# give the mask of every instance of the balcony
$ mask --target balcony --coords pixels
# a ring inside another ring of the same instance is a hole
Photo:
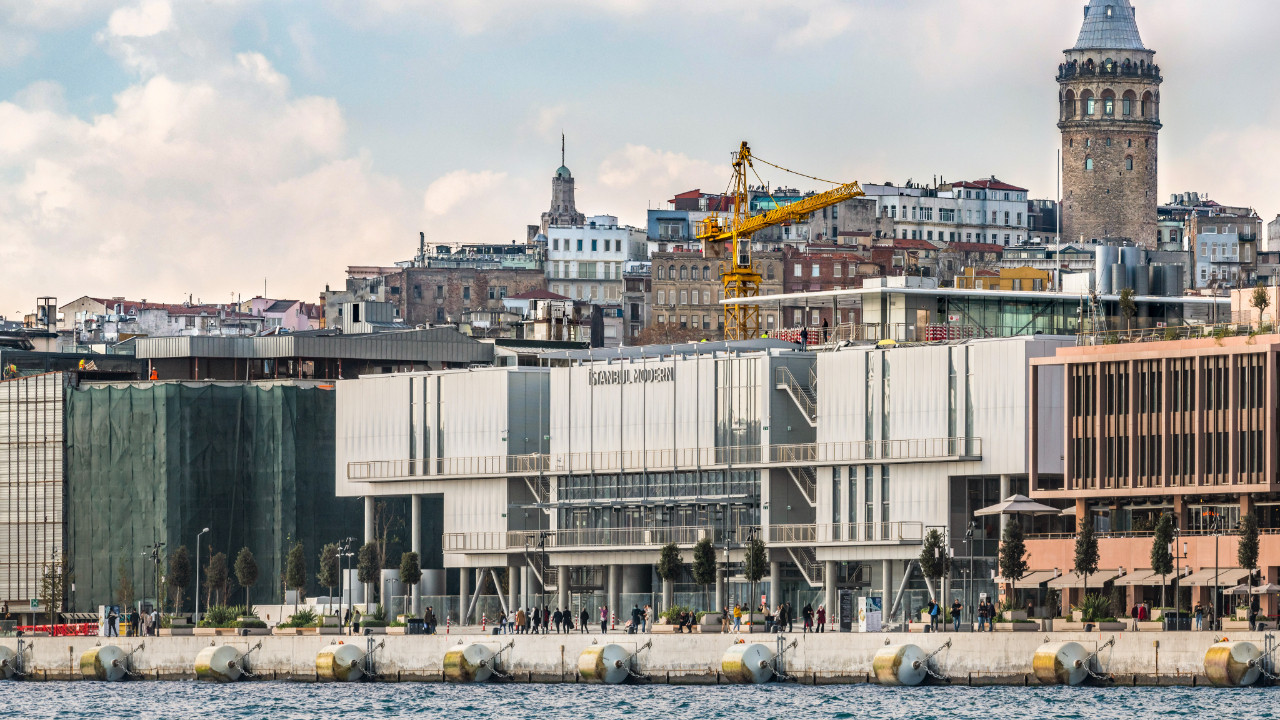
[[[682,547],[690,548],[705,537],[711,539],[723,551],[724,528],[687,526],[646,528],[592,528],[546,531],[509,531],[462,533],[449,533],[442,535],[442,548],[444,552],[484,553],[489,552],[517,552],[536,547],[541,539],[545,540],[544,549],[549,552],[587,548],[607,548],[611,549],[660,547],[673,542]],[[739,539],[752,528],[737,527],[734,536]],[[740,542],[735,542],[733,547],[741,547]]]
[[[919,544],[923,542],[924,524],[917,521],[896,521],[894,522],[779,525],[769,526],[768,541],[770,545],[787,546],[792,545],[807,546],[855,543],[896,544]]]
[[[347,463],[347,478],[354,481],[379,481],[432,480],[610,472],[671,471],[677,470],[811,466],[817,464],[860,463],[897,464],[919,462],[975,461],[982,458],[982,438],[936,438],[749,446],[542,454],[479,456],[438,459],[360,461]]]

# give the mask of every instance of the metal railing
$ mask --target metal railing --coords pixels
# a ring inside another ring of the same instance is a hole
[[[806,545],[855,542],[877,542],[910,543],[923,542],[924,524],[918,521],[894,521],[874,523],[847,523],[772,525],[768,527],[768,542],[772,544],[802,544]]]
[[[442,534],[442,549],[446,552],[463,552],[522,551],[527,547],[535,547],[545,532],[545,548],[549,550],[584,547],[607,547],[630,546],[641,547],[662,546],[673,542],[683,546],[692,546],[706,537],[722,547],[724,542],[724,528],[688,526],[645,528],[586,528],[551,531],[501,531]],[[734,545],[753,528],[735,527]]]
[[[811,388],[800,384],[788,367],[780,366],[775,369],[775,384],[785,389],[810,422],[815,421],[817,417],[817,399]]]
[[[982,439],[965,437],[842,442],[645,450],[463,457],[432,460],[383,460],[350,462],[347,466],[348,479],[360,481],[508,476],[597,472],[652,471],[740,466],[766,467],[770,465],[917,461],[975,459],[982,457]]]

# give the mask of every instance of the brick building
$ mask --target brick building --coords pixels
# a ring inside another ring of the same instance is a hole
[[[1157,150],[1161,78],[1159,66],[1154,64],[1154,52],[1144,47],[1129,0],[1090,0],[1077,43],[1065,52],[1065,59],[1058,69],[1063,190],[1063,239],[1069,242],[1126,240],[1152,250],[1158,242],[1157,213]]]
[[[649,315],[652,324],[687,330],[702,329],[707,335],[707,339],[719,339],[723,337],[723,310],[719,303],[723,298],[723,287],[721,277],[726,260],[722,258],[705,258],[701,252],[658,252],[651,257],[652,305]],[[755,269],[763,278],[760,290],[761,295],[775,295],[783,292],[783,254],[779,252],[755,252],[752,257]],[[761,327],[766,331],[778,326],[781,321],[776,311],[764,310],[761,319]]]
[[[881,267],[871,262],[867,253],[858,251],[857,246],[811,245],[804,250],[788,247],[783,252],[783,293],[788,294],[862,287],[862,278],[881,274]],[[832,325],[859,321],[857,310],[848,308],[812,307],[782,304],[780,308],[783,327],[793,327],[805,324],[820,326],[824,321]]]

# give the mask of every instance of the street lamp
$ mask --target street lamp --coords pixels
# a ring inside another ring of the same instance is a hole
[[[976,523],[972,520],[968,522],[964,540],[969,558],[969,565],[965,591],[966,606],[970,613],[971,618],[977,617],[976,616],[972,602],[972,596],[973,575],[974,547],[972,541],[974,536]],[[973,631],[975,623],[970,623],[971,632]]]
[[[349,550],[351,543],[355,541],[353,537],[348,537],[343,540],[338,554],[340,565],[340,596],[342,600],[340,607],[340,615],[339,620],[340,626],[345,624],[347,601],[346,589],[344,589],[345,581],[344,563],[343,558],[353,556]]]
[[[193,622],[198,622],[199,618],[200,567],[200,537],[204,534],[210,531],[207,527],[197,534],[196,547],[196,565],[195,588],[195,613],[193,617]]]

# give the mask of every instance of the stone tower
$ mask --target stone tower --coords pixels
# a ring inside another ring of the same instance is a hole
[[[552,181],[552,197],[550,209],[541,215],[541,232],[545,235],[549,226],[582,226],[585,222],[585,216],[576,210],[574,184],[574,180],[570,171],[564,164],[565,147],[562,133],[562,165],[557,169]]]
[[[1154,248],[1157,241],[1157,160],[1161,74],[1152,51],[1143,46],[1130,0],[1090,0],[1084,11],[1084,22],[1075,46],[1065,51],[1065,59],[1058,72],[1062,153],[1063,204],[1062,240],[1067,242],[1128,240],[1142,247]]]

